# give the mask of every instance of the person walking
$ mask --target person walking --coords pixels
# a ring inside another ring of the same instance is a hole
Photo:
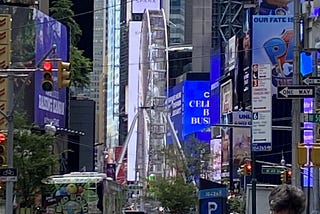
[[[300,189],[294,186],[286,184],[282,184],[274,188],[269,195],[270,214],[302,214],[304,211],[306,207],[306,197],[303,191]]]

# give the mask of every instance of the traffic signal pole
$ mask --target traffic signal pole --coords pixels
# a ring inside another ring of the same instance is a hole
[[[301,104],[299,99],[293,99],[292,102],[292,174],[293,172],[292,180],[292,184],[299,187],[301,184],[300,172],[300,168],[297,163],[297,148],[301,138],[301,130],[300,126],[301,126],[300,122]],[[293,85],[299,85],[300,81],[300,71],[299,73],[300,65],[300,24],[301,14],[300,10],[301,6],[300,4],[300,0],[294,0],[294,23],[293,27],[294,33],[294,45],[293,76]]]
[[[14,127],[13,120],[14,100],[14,75],[11,71],[8,74],[8,93],[10,97],[7,102],[8,104],[8,109],[7,120],[8,124],[7,137],[7,160],[8,168],[13,168],[13,143]],[[10,214],[13,213],[13,181],[6,181],[6,213]]]

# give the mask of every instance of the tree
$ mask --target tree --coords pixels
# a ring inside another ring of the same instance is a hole
[[[70,49],[71,77],[71,85],[77,87],[83,88],[88,86],[90,82],[89,74],[92,70],[92,62],[87,57],[83,56],[83,51],[78,49],[77,45],[82,35],[82,32],[79,26],[74,19],[74,13],[72,9],[73,4],[72,4],[71,0],[52,0],[52,7],[50,7],[51,16],[55,19],[59,21],[63,24],[69,27],[70,31],[70,36],[71,40]]]
[[[168,179],[162,178],[157,177],[155,181],[151,181],[150,186],[151,187],[155,197],[161,204],[164,207],[170,210],[170,213],[175,214],[181,214],[186,213],[192,209],[196,207],[198,201],[196,193],[196,187],[191,183],[186,183],[182,176],[176,176],[178,177]]]
[[[54,141],[53,136],[45,134],[36,134],[31,132],[31,126],[27,125],[27,120],[25,114],[14,114],[14,123],[16,128],[14,134],[14,164],[18,171],[18,180],[15,185],[16,194],[21,201],[22,206],[29,207],[33,204],[33,197],[36,193],[40,193],[44,190],[45,186],[41,181],[50,175],[57,165],[58,161],[57,155],[53,154],[52,150]]]

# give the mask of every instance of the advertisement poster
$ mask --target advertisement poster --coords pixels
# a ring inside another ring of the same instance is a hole
[[[171,121],[175,130],[175,132],[179,140],[183,140],[182,133],[182,123],[183,101],[183,97],[182,93],[183,83],[181,83],[169,89],[169,96],[166,102],[167,102],[168,107]],[[172,134],[169,130],[169,132],[167,132],[167,143],[170,144],[173,142]]]
[[[43,76],[42,71],[38,70],[35,73],[35,82],[39,84],[35,84],[34,115],[34,120],[37,125],[42,125],[51,123],[57,127],[64,128],[66,124],[65,123],[67,113],[66,112],[66,88],[58,89],[57,82],[57,72],[53,72],[54,90],[48,92],[42,90],[41,83]],[[36,55],[35,59],[36,63],[41,65],[41,61],[43,57],[55,44],[56,46],[55,56],[62,59],[64,61],[68,61],[68,42],[67,29],[60,22],[56,21],[42,12],[35,10],[36,20]],[[53,68],[56,69],[57,67],[57,62],[53,62]],[[51,53],[48,58],[52,57]]]
[[[68,213],[73,214],[84,213],[82,214],[89,213],[93,213],[98,212],[97,204],[98,200],[98,196],[95,189],[91,188],[92,183],[70,183],[63,184],[56,184],[53,186],[54,190],[51,195],[46,197],[45,206],[46,204],[46,209],[47,213],[58,213],[63,214]]]
[[[259,14],[262,15],[293,15],[294,13],[294,4],[293,0],[289,0],[285,1],[281,0],[259,0]]]
[[[221,139],[212,139],[210,142],[210,153],[212,158],[210,160],[209,168],[212,168],[212,174],[209,175],[209,179],[216,182],[220,182],[221,180]]]
[[[237,40],[236,36],[234,36],[230,38],[228,44],[228,61],[229,65],[228,66],[230,72],[232,70],[235,69],[236,65],[237,53]]]
[[[230,162],[230,158],[231,134],[231,129],[229,128],[222,128],[221,131],[221,183],[224,184],[228,185],[230,181],[230,168],[229,170]]]
[[[259,16],[257,15],[253,17],[252,60],[252,64],[271,64],[271,67],[270,71],[272,79],[271,79],[273,88],[272,89],[273,94],[276,94],[276,86],[288,85],[292,85],[293,67],[293,48],[294,44],[293,37],[293,16]]]
[[[232,140],[233,146],[233,179],[235,180],[240,179],[240,178],[237,172],[237,171],[243,163],[244,164],[246,159],[250,159],[251,157],[251,131],[250,127],[246,128],[233,128]],[[247,126],[251,125],[251,112],[247,111],[240,111],[236,112],[233,112],[232,117],[233,124]]]
[[[232,81],[231,79],[226,82],[222,84],[221,85],[221,90],[220,88],[221,94],[221,114],[225,114],[231,112],[232,112],[233,108],[233,94],[232,96],[233,89],[232,85]]]

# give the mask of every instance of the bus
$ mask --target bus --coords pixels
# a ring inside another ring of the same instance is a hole
[[[47,185],[49,190],[44,198],[44,208],[47,214],[108,214],[121,213],[123,207],[125,203],[125,190],[122,185],[115,182],[104,173],[90,172],[71,172],[71,173],[60,175],[53,175],[46,178],[42,182]]]

